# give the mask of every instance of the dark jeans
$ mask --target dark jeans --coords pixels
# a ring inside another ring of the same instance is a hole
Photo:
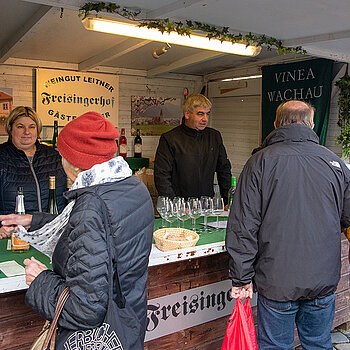
[[[292,350],[294,342],[294,325],[296,324],[300,341],[304,350],[318,350],[323,349],[332,350],[332,345],[330,332],[332,327],[335,310],[335,297],[333,293],[332,295],[319,299],[297,301],[295,302],[281,302],[270,300],[258,294],[257,312],[258,310],[258,340],[259,350],[268,350],[272,349],[287,350]]]

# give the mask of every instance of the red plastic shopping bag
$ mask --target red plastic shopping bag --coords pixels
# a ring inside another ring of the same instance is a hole
[[[237,299],[233,310],[227,324],[226,332],[222,346],[220,350],[258,350],[255,332],[253,317],[249,299],[248,297],[243,305],[240,299]]]

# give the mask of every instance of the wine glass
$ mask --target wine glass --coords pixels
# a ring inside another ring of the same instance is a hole
[[[204,232],[207,233],[208,231],[207,221],[207,217],[211,215],[212,214],[213,206],[212,198],[208,196],[201,196],[200,200],[201,204],[202,212],[201,212],[204,217]]]
[[[190,216],[192,219],[192,228],[195,232],[196,220],[196,219],[200,217],[202,212],[201,203],[199,199],[195,197],[191,197],[188,199],[190,211]]]
[[[179,203],[184,200],[184,198],[179,196],[175,196],[172,201],[173,201],[174,210],[177,216],[177,211]],[[177,226],[179,229],[180,225],[180,221],[178,215],[177,217],[178,221],[177,222]]]
[[[213,214],[217,216],[217,220],[216,227],[217,231],[219,228],[219,216],[224,210],[224,202],[222,197],[220,196],[214,196],[212,202],[213,200]]]
[[[163,228],[165,227],[164,222],[165,217],[164,216],[166,209],[166,202],[168,198],[169,197],[163,196],[159,196],[157,200],[157,210],[161,217],[161,228]]]
[[[184,198],[180,198],[176,203],[175,205],[176,207],[177,218],[182,222],[182,228],[184,228],[184,223],[188,218],[189,220],[189,212],[190,210],[188,202]]]
[[[167,198],[165,208],[164,219],[171,224],[172,223],[176,220],[177,216],[176,213],[172,200],[169,198]]]

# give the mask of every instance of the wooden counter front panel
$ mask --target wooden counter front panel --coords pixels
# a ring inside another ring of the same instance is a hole
[[[33,312],[25,303],[25,291],[19,291],[0,295],[0,350],[24,350],[29,349],[34,340],[41,330],[45,321],[38,315]]]
[[[211,256],[200,258],[182,262],[150,267],[147,288],[148,298],[151,299],[175,293],[228,279],[228,253],[222,253]],[[174,333],[145,343],[145,350],[179,350],[183,349],[202,350],[220,350],[226,328],[227,316],[222,318]],[[342,245],[341,278],[336,293],[336,301],[335,316],[333,327],[335,327],[350,321],[350,300],[349,269],[348,256],[349,246],[347,240],[343,240]],[[253,307],[253,316],[256,321],[256,307]],[[300,343],[296,334],[295,341],[295,346]]]
[[[215,255],[162,265],[150,267],[147,286],[147,295],[148,299],[156,298],[218,282],[228,279],[228,253],[221,253]],[[211,350],[220,349],[226,328],[226,324],[228,317],[224,317],[171,334],[145,343],[145,350],[170,350],[182,349]]]

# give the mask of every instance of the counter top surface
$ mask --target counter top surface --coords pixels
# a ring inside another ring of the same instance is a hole
[[[206,233],[199,233],[199,239],[195,247],[162,252],[153,243],[149,261],[149,267],[153,266],[196,258],[220,253],[225,251],[225,229],[212,229]],[[0,239],[0,262],[9,261],[13,260],[23,266],[24,266],[23,262],[25,259],[33,256],[38,260],[45,264],[48,268],[52,268],[49,258],[32,247],[30,247],[29,251],[24,253],[14,253],[10,250],[8,250],[8,243],[9,239]],[[10,292],[29,288],[28,287],[25,282],[25,275],[6,277],[1,270],[0,272],[0,293]],[[155,222],[154,231],[160,228],[162,223],[161,219],[156,219]],[[204,218],[200,218],[195,228],[196,231],[203,227],[202,222]],[[192,229],[190,220],[185,222],[185,228]],[[215,217],[209,217],[208,223],[209,222],[217,221]],[[220,217],[221,222],[228,219],[224,213],[224,217]]]

